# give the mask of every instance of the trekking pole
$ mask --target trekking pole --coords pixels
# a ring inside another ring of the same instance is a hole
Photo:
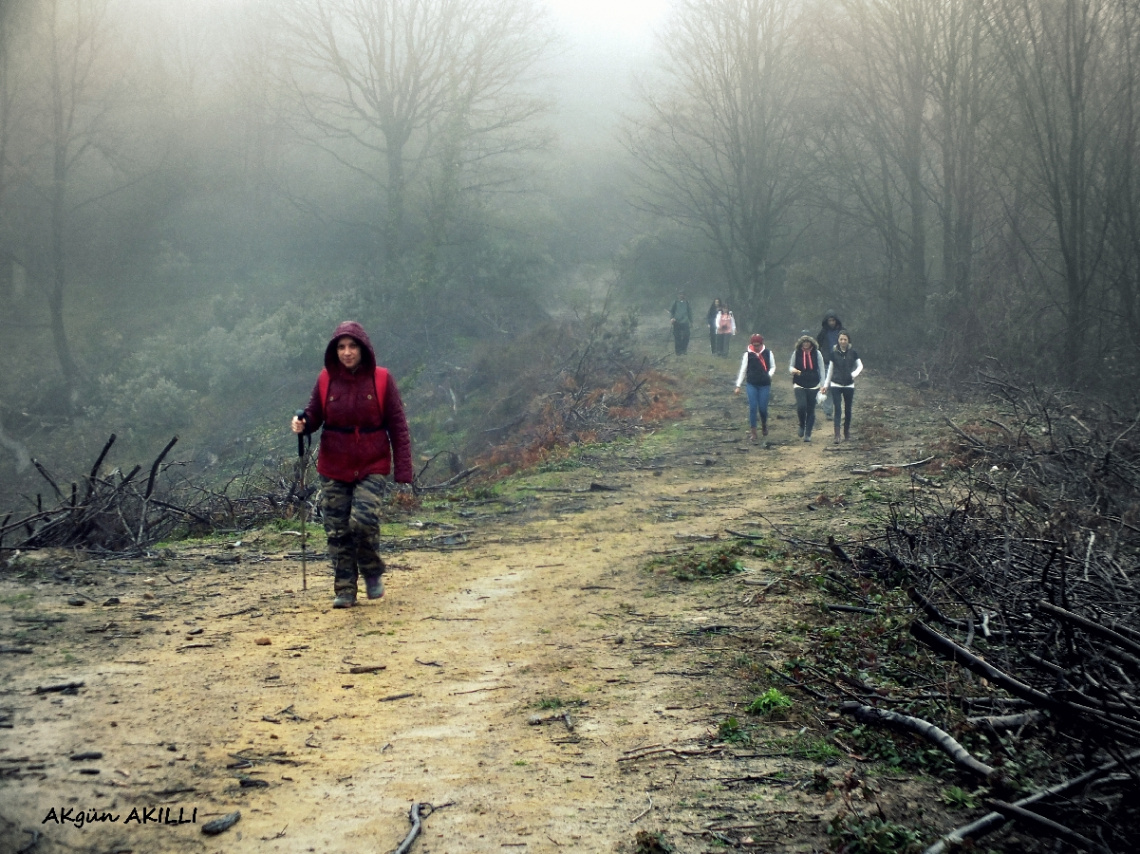
[[[307,494],[305,488],[305,474],[307,466],[307,457],[305,445],[306,434],[297,434],[299,465],[300,492],[302,505],[301,512],[301,551],[302,559],[303,591],[307,591]],[[304,410],[296,410],[296,417],[304,421],[306,416]]]

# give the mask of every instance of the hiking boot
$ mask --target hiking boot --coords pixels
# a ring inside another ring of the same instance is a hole
[[[768,427],[765,421],[762,425],[761,432],[763,436],[767,436],[768,434]]]
[[[838,444],[841,441],[840,430],[837,426],[834,431],[834,443]]]
[[[843,429],[843,438],[845,441],[850,439],[849,427],[845,425]]]
[[[812,440],[810,434],[806,434],[808,435],[805,435],[803,441],[806,443],[811,443]]]
[[[805,429],[803,425],[801,425],[798,430],[798,436],[802,439],[805,435]]]
[[[754,445],[758,440],[756,428],[752,428],[750,432],[750,440]]]
[[[384,588],[382,576],[371,577],[365,577],[366,594],[368,599],[372,600],[384,597]]]
[[[357,595],[355,590],[350,591],[346,590],[337,593],[331,606],[336,609],[350,608],[356,605]]]

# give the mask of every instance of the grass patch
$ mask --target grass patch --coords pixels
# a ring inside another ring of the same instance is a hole
[[[847,854],[909,854],[920,850],[921,836],[916,832],[896,823],[877,816],[865,816],[857,813],[849,812],[837,816],[828,826],[828,833],[836,849]]]
[[[719,547],[712,550],[704,549],[697,549],[688,554],[657,558],[649,562],[647,568],[653,571],[665,571],[682,581],[724,577],[746,571],[745,557],[757,557],[754,549],[734,544]]]
[[[567,699],[556,697],[544,697],[539,699],[533,706],[540,710],[556,710],[566,708],[575,708],[587,705],[587,701],[580,699]]]

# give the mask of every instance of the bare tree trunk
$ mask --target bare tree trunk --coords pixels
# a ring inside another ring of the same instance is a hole
[[[64,302],[66,283],[66,199],[69,175],[69,154],[71,122],[75,106],[66,104],[63,62],[56,21],[57,7],[54,1],[51,6],[51,63],[52,129],[51,240],[50,253],[51,281],[48,302],[53,343],[68,392],[69,404],[78,380],[78,368],[72,356],[64,321]]]

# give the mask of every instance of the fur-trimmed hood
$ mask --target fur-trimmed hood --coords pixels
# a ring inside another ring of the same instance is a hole
[[[819,346],[815,338],[809,334],[804,334],[799,337],[796,342],[794,347],[794,351],[800,350],[804,341],[810,341],[813,347],[818,350]]]

